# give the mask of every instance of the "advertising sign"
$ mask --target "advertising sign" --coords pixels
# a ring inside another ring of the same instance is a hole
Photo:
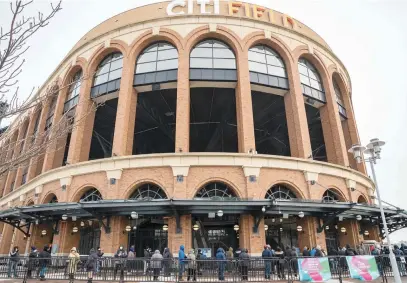
[[[349,269],[350,270],[351,278],[356,279],[358,279],[364,281],[371,281],[377,279],[380,275],[376,262],[375,257],[373,256],[347,256],[346,258]]]
[[[332,278],[331,273],[329,265],[328,257],[322,257],[320,258],[306,258],[298,259],[299,273],[300,277],[300,281],[317,282],[323,282]]]

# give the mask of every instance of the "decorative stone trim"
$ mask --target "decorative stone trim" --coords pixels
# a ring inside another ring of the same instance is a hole
[[[173,175],[174,177],[182,175],[181,176],[187,177],[188,175],[190,166],[170,166],[172,167]]]
[[[304,171],[304,176],[306,181],[309,182],[317,182],[318,180],[318,175],[319,173],[314,172]]]
[[[68,186],[70,185],[72,180],[72,176],[67,177],[63,178],[60,179],[60,183],[61,187],[64,186]]]
[[[245,177],[256,176],[258,178],[260,174],[260,171],[261,167],[253,166],[242,166],[244,173]]]
[[[116,169],[118,170],[110,170],[106,171],[107,178],[108,180],[113,179],[119,180],[121,179],[122,171],[124,170],[120,169]]]

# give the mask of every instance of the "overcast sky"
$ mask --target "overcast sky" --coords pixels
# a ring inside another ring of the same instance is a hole
[[[401,0],[397,1],[387,0],[377,1],[357,0],[323,0],[319,1],[299,0],[250,0],[246,2],[256,3],[287,14],[306,24],[323,37],[347,68],[352,81],[353,103],[362,144],[367,144],[371,138],[377,137],[387,142],[382,152],[382,159],[378,163],[376,168],[382,199],[407,210],[407,189],[402,181],[407,180],[407,149],[407,33],[405,27],[405,13],[407,9],[407,1]],[[63,8],[46,28],[37,34],[30,41],[31,48],[26,54],[24,72],[19,76],[21,93],[28,93],[32,87],[40,87],[78,40],[89,30],[103,21],[117,14],[138,6],[161,1],[145,0],[64,0]],[[0,26],[9,25],[9,1],[0,0]],[[47,11],[49,2],[37,0],[25,14],[33,14],[38,10]],[[392,240],[407,239],[407,228],[392,234]]]

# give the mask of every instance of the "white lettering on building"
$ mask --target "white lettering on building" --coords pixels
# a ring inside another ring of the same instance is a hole
[[[187,14],[193,14],[194,10],[194,0],[188,0],[188,4],[187,6],[187,1],[185,0],[173,0],[168,4],[167,9],[167,15],[172,16],[185,14],[185,11],[181,11],[176,13],[174,10],[176,7],[180,7],[185,8],[183,7],[188,6],[188,10]],[[197,0],[198,5],[200,5],[200,13],[203,14],[212,14],[206,10],[206,7],[212,3],[213,2],[214,9],[214,14],[220,14],[220,0]]]

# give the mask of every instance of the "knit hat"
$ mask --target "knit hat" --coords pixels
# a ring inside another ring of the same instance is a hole
[[[36,250],[36,247],[35,246],[31,246],[31,250],[34,251]]]

